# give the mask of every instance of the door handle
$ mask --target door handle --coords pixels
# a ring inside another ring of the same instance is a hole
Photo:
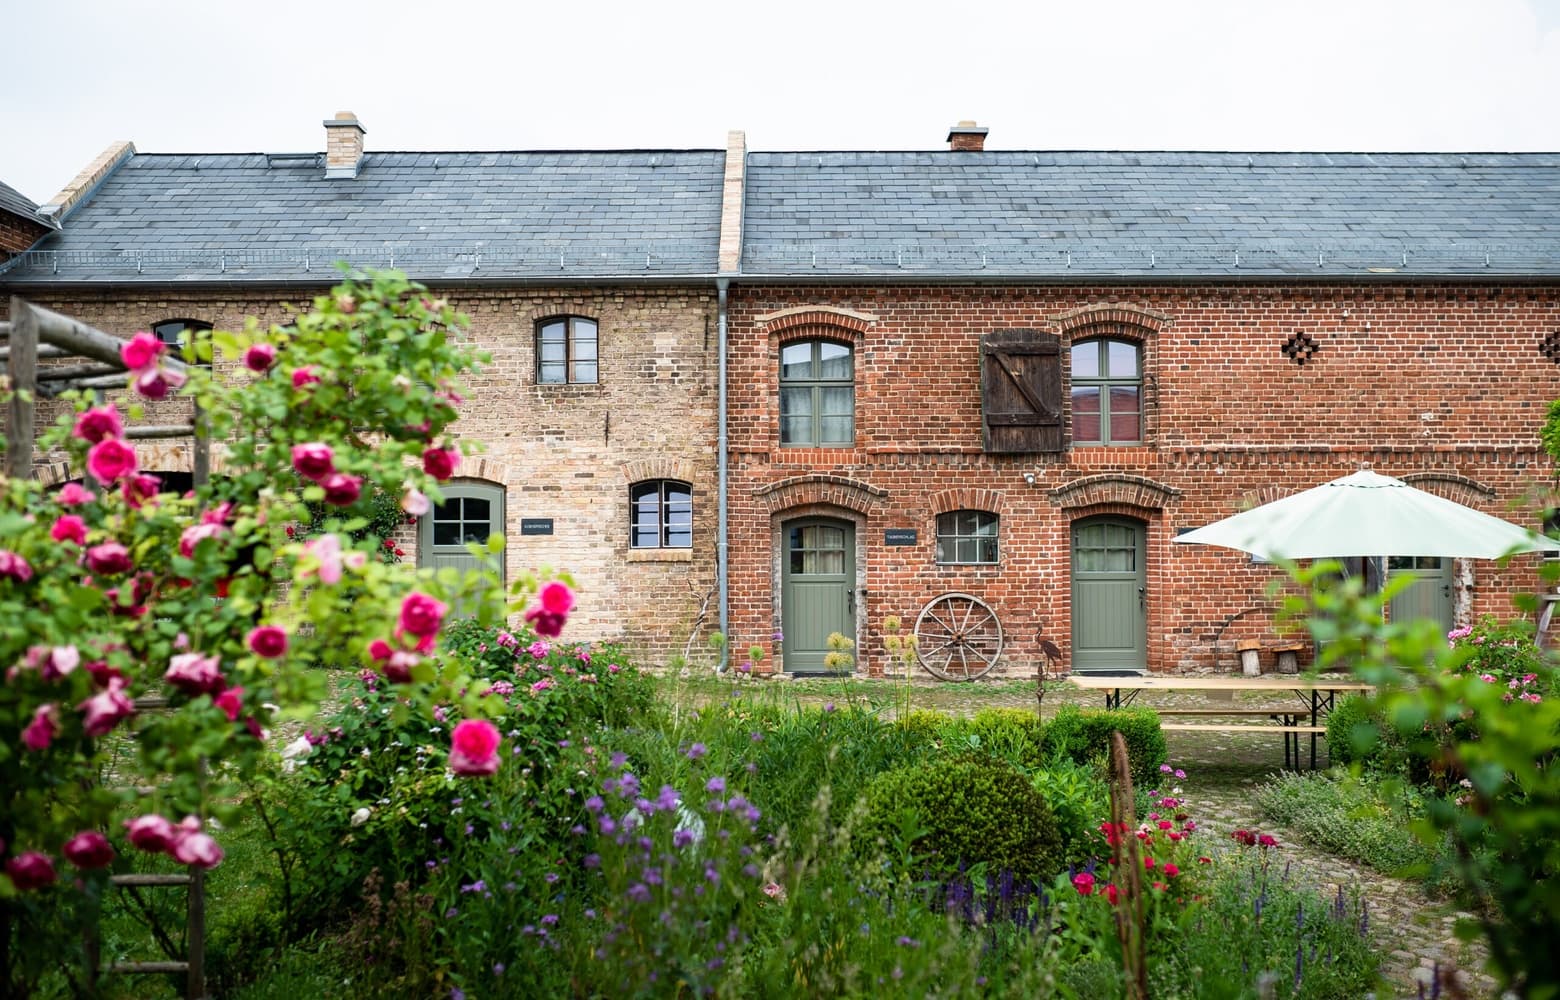
[[[1139,587],[1137,590],[1140,601],[1140,609],[1146,610],[1146,587]]]
[[[847,607],[848,613],[854,616],[855,612],[855,594],[853,590],[847,590]]]

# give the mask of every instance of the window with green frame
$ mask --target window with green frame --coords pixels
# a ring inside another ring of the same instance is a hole
[[[999,520],[997,514],[976,510],[960,510],[939,515],[937,519],[937,563],[942,564],[996,564],[999,556],[998,535]]]
[[[854,438],[854,388],[853,351],[850,345],[824,340],[790,343],[782,347],[780,362],[780,443],[784,446],[812,446],[835,447],[852,445]]]
[[[1072,443],[1076,445],[1133,445],[1143,443],[1141,353],[1137,343],[1120,339],[1098,338],[1073,343],[1070,355]]]

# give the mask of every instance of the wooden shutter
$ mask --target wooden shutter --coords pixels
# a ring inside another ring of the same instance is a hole
[[[1064,451],[1059,336],[1030,330],[1007,330],[985,334],[981,341],[983,425],[983,447],[988,453],[1044,453]]]

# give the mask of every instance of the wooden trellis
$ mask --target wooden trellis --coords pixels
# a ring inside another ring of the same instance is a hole
[[[6,432],[6,474],[14,479],[34,476],[35,398],[51,398],[71,389],[109,390],[128,387],[130,375],[120,356],[121,339],[13,296],[10,301],[10,323],[0,323],[0,352],[6,360],[13,394],[9,403]],[[116,962],[102,969],[96,933],[88,935],[87,953],[91,968],[112,974],[186,974],[186,997],[191,1000],[205,997],[205,872],[191,865],[186,873],[112,875],[110,885],[134,892],[143,888],[186,887],[187,893],[185,941],[187,960]],[[193,437],[192,474],[197,486],[209,480],[210,462],[209,440],[198,405],[189,424],[135,426],[126,428],[125,437],[134,440]],[[166,699],[152,696],[135,699],[136,710],[154,710],[166,707]],[[39,359],[77,359],[77,363],[39,366]],[[163,359],[163,366],[183,373],[185,365],[174,359]]]

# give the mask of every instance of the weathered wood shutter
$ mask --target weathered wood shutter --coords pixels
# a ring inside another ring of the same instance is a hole
[[[1062,452],[1064,447],[1059,336],[1032,330],[1006,330],[984,334],[981,343],[983,423],[983,447],[988,453],[1033,453]]]

